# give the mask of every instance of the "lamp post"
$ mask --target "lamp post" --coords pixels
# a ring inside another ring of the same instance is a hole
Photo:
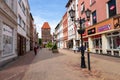
[[[83,20],[82,20],[80,16],[80,19],[76,21],[75,18],[75,10],[72,9],[72,7],[70,11],[69,12],[70,16],[72,20],[72,21],[77,22],[79,22],[80,26],[78,30],[79,35],[80,33],[81,39],[81,68],[86,68],[85,60],[85,56],[84,55],[85,49],[83,43],[83,38],[82,33],[83,35],[85,31],[85,27],[82,27]],[[86,13],[87,21],[89,21],[91,12],[92,11],[88,9],[84,12]],[[86,21],[85,19],[84,22]]]

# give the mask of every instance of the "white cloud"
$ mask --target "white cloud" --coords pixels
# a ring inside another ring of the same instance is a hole
[[[42,18],[39,16],[33,16],[34,20],[34,24],[36,24],[37,31],[39,34],[39,38],[41,38],[41,28],[44,22],[48,22],[51,28],[51,35],[53,33],[55,28],[59,22],[59,21],[56,20],[48,21],[43,18]]]

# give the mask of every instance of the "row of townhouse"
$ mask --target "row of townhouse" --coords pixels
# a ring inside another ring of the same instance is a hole
[[[12,60],[17,57],[23,55],[27,52],[31,50],[29,49],[33,49],[34,42],[39,40],[36,39],[38,39],[38,35],[35,28],[34,24],[34,20],[31,13],[30,12],[30,7],[28,1],[29,0],[0,0],[0,66],[1,66],[7,62]]]
[[[82,23],[82,27],[86,28],[85,29],[85,31],[83,35],[83,39],[85,46],[91,50],[89,51],[95,53],[100,54],[104,54],[114,56],[120,56],[120,7],[119,2],[120,4],[120,0],[85,0],[69,0],[67,4],[66,3],[66,8],[67,8],[66,12],[61,21],[63,25],[58,27],[63,27],[63,33],[59,32],[59,30],[55,28],[55,32],[57,32],[61,34],[63,34],[62,41],[63,41],[61,45],[63,45],[64,46],[60,48],[72,48],[77,47],[81,45],[80,42],[80,36],[77,31],[80,26],[81,25],[71,20],[69,12],[72,9],[76,10],[75,11],[75,20],[79,19],[81,16],[81,20],[85,20]],[[91,10],[90,19],[89,21],[86,21],[87,17],[86,19],[85,11],[88,9],[90,9]],[[56,40],[58,41],[60,39]],[[61,41],[57,42],[59,43]]]

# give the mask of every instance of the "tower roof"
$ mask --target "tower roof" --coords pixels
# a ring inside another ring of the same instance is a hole
[[[43,27],[42,25],[42,29],[50,29],[50,27],[48,23],[49,22],[44,22]]]

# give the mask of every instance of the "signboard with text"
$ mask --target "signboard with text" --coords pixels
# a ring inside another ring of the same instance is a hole
[[[105,25],[100,27],[98,27],[98,32],[107,31],[105,30],[110,30],[111,28],[110,24]]]

